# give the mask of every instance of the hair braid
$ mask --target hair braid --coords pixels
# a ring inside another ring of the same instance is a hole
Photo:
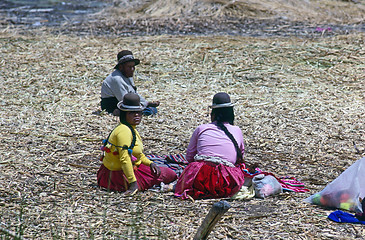
[[[243,162],[243,158],[242,153],[235,138],[233,136],[224,125],[221,121],[217,120],[217,124],[218,128],[219,128],[225,132],[225,133],[230,139],[233,143],[236,151],[236,159],[237,157],[236,163],[241,163]]]
[[[129,149],[133,149],[135,145],[136,141],[136,135],[135,131],[132,126],[128,123],[124,125],[127,125],[130,130],[131,130],[132,134],[132,141],[130,147],[129,145]]]
[[[131,149],[131,151],[134,147],[136,142],[136,135],[135,131],[131,125],[126,121],[126,112],[122,111],[120,113],[119,119],[120,117],[120,122],[125,125],[131,130],[132,134],[132,141],[130,146],[129,147],[127,146],[123,146],[126,147],[126,149]]]

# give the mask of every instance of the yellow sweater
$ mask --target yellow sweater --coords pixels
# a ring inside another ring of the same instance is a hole
[[[133,149],[132,155],[136,158],[132,164],[131,158],[128,153],[128,150],[121,148],[125,145],[129,147],[131,144],[133,137],[131,130],[125,124],[121,124],[116,127],[110,135],[106,147],[110,149],[110,152],[104,152],[105,154],[103,159],[103,163],[105,167],[112,171],[118,171],[122,170],[126,176],[129,183],[135,182],[136,178],[134,172],[133,166],[139,166],[141,163],[149,167],[152,162],[143,154],[143,147],[141,138],[134,125],[132,126],[135,131],[136,135],[136,143]]]

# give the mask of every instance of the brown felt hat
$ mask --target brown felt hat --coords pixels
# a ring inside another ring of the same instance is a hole
[[[138,94],[134,93],[128,93],[124,95],[123,100],[118,103],[117,106],[120,110],[125,111],[140,111],[144,110],[145,107],[140,103],[140,98]]]
[[[117,69],[119,65],[127,62],[131,62],[131,61],[135,62],[135,65],[137,65],[141,62],[140,61],[139,59],[135,59],[132,52],[128,50],[123,50],[119,52],[117,56],[117,65],[113,68]]]
[[[213,109],[215,108],[219,108],[232,107],[235,105],[231,103],[231,101],[230,96],[226,93],[222,92],[218,92],[220,93],[215,94],[213,98],[213,104],[210,106],[209,107]]]

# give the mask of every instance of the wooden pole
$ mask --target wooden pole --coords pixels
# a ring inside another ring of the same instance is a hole
[[[221,201],[213,204],[213,205],[209,212],[203,221],[196,234],[193,239],[196,240],[203,240],[207,239],[208,236],[216,224],[224,214],[231,206],[225,201]]]

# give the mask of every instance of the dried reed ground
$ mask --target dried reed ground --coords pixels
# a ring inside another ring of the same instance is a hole
[[[133,1],[123,0],[114,0],[112,8],[106,8],[100,13],[101,19],[106,18],[104,24],[111,24],[116,21],[123,19],[136,18],[158,19],[171,18],[176,18],[182,21],[187,18],[192,19],[200,18],[200,20],[208,18],[217,18],[221,20],[245,18],[245,17],[259,19],[273,19],[277,18],[288,19],[292,21],[309,22],[319,24],[321,23],[354,24],[362,23],[365,18],[365,0],[359,0],[352,1],[336,0],[263,0],[259,1],[255,0],[167,0],[157,0],[153,1],[147,0],[137,0]]]
[[[99,95],[101,83],[114,66],[117,51],[123,48],[130,48],[143,62],[137,69],[136,80],[140,93],[150,99],[159,99],[162,103],[157,116],[146,118],[138,128],[144,140],[145,153],[168,154],[185,152],[192,131],[200,124],[208,122],[207,109],[214,92],[227,91],[236,103],[236,125],[241,127],[246,143],[246,162],[260,162],[261,168],[279,175],[297,176],[312,191],[308,193],[285,193],[263,200],[231,201],[232,207],[209,235],[214,239],[364,239],[365,229],[361,225],[333,223],[326,218],[331,211],[304,203],[303,199],[320,190],[363,155],[356,152],[352,143],[356,142],[359,149],[364,149],[364,100],[365,54],[363,34],[318,39],[221,37],[184,37],[162,36],[125,38],[56,36],[44,33],[24,36],[2,30],[0,39],[1,59],[1,90],[0,201],[1,231],[21,232],[26,239],[65,239],[69,238],[92,239],[140,239],[142,235],[147,239],[191,239],[215,200],[180,201],[168,193],[145,192],[129,198],[117,193],[108,193],[96,188],[96,172],[100,164],[98,159],[101,141],[117,123],[117,119],[108,115],[98,116],[91,113],[99,108]]]

